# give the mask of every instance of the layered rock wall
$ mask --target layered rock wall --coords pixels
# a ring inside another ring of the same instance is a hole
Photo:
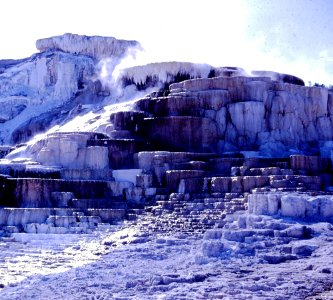
[[[98,198],[109,198],[113,196],[113,193],[107,182],[103,181],[63,180],[28,178],[24,178],[22,179],[8,179],[5,188],[5,197],[11,202],[10,206],[19,207],[37,208],[39,207],[43,208],[57,207],[61,206],[54,197],[54,192],[71,192],[77,198],[89,199]]]
[[[280,156],[287,156],[294,153],[313,154],[318,155],[320,151],[330,156],[329,141],[333,140],[332,121],[331,115],[333,111],[332,100],[332,93],[325,88],[315,87],[309,87],[274,81],[266,77],[219,77],[188,80],[170,85],[170,93],[169,97],[149,98],[143,99],[138,102],[137,107],[152,114],[159,118],[145,119],[142,131],[147,132],[150,138],[173,145],[177,145],[178,141],[185,141],[184,136],[177,136],[178,132],[190,137],[197,149],[204,148],[218,152],[257,151],[257,155],[273,157]],[[203,139],[197,139],[191,135],[187,127],[198,133],[203,132]],[[202,121],[187,125],[180,126],[179,120],[189,122],[199,117]],[[183,150],[190,150],[193,145],[189,144],[180,145]],[[170,136],[175,136],[173,143]]]
[[[59,126],[40,138],[13,151],[0,164],[0,204],[12,209],[0,209],[0,226],[23,226],[26,232],[86,232],[102,221],[114,218],[133,218],[139,215],[138,211],[148,205],[147,211],[161,217],[158,223],[168,227],[181,227],[191,231],[198,231],[224,224],[226,215],[246,209],[248,198],[250,212],[294,218],[328,220],[332,217],[332,197],[321,193],[332,191],[333,182],[331,158],[333,147],[333,92],[321,87],[304,87],[302,80],[292,76],[270,72],[258,72],[251,76],[245,76],[245,72],[236,68],[216,68],[206,65],[173,62],[152,64],[130,68],[120,73],[119,87],[110,76],[118,62],[140,44],[132,41],[122,41],[112,38],[90,37],[66,34],[62,36],[38,41],[37,46],[42,52],[22,61],[0,64],[0,103],[4,104],[0,116],[0,135],[7,141],[20,142],[53,124]],[[116,102],[137,91],[154,92],[142,98],[121,104]],[[231,239],[244,239],[252,235],[252,231],[234,233],[228,229],[224,234]],[[287,193],[315,193],[321,196],[311,198],[302,194],[282,194]],[[21,229],[6,228],[8,232]],[[57,208],[48,211],[43,208]]]

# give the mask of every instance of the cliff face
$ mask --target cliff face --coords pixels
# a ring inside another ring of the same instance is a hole
[[[294,151],[304,151],[313,154],[320,149],[324,142],[333,138],[332,123],[331,115],[333,111],[332,100],[332,94],[323,88],[313,87],[305,87],[292,84],[273,81],[264,77],[237,77],[230,78],[197,79],[173,85],[170,88],[171,92],[170,97],[174,96],[184,100],[190,97],[198,99],[203,93],[209,100],[216,99],[214,103],[221,102],[217,105],[205,108],[204,115],[214,120],[218,129],[217,149],[220,153],[227,151],[244,150],[259,151],[262,156],[278,156],[290,154]],[[223,93],[223,97],[216,97],[217,92]]]
[[[272,157],[289,155],[295,153],[317,154],[321,151],[324,156],[329,155],[330,145],[329,141],[333,139],[332,120],[331,115],[333,111],[332,100],[332,93],[324,88],[303,86],[271,80],[267,77],[240,77],[220,77],[207,79],[194,79],[170,85],[170,94],[166,97],[152,97],[140,100],[138,104],[138,109],[147,111],[157,117],[145,120],[142,135],[145,131],[157,142],[189,150],[192,146],[197,149],[206,149],[221,154],[225,152],[256,151],[258,155]],[[188,126],[198,135],[201,131],[200,139],[197,139],[188,132],[184,132],[188,139],[181,135]],[[187,140],[191,140],[191,144],[186,144]]]

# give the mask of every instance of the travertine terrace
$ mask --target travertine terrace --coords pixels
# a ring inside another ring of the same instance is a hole
[[[131,51],[139,51],[139,42],[66,34],[61,36],[37,41],[38,53],[29,58],[17,61],[0,61],[0,99],[2,106],[0,117],[1,158],[0,169],[0,233],[4,241],[29,241],[40,235],[89,235],[126,222],[141,232],[141,238],[136,238],[136,243],[146,243],[148,236],[181,234],[192,238],[196,236],[202,242],[193,260],[199,267],[219,261],[252,257],[251,263],[282,264],[309,258],[322,250],[318,237],[325,236],[329,241],[333,218],[333,178],[332,169],[333,147],[333,92],[323,87],[306,87],[301,79],[294,76],[265,71],[255,71],[248,75],[242,68],[221,67],[183,62],[155,63],[118,70],[116,79],[112,72]],[[275,291],[262,294],[250,289],[236,299],[250,299],[251,295],[272,297]],[[294,299],[313,293],[317,276],[314,281]],[[319,274],[326,274],[321,286],[332,281],[330,268]],[[221,294],[232,295],[232,291],[221,289]],[[198,279],[190,282],[204,282],[206,277]],[[277,299],[286,299],[276,291]],[[116,243],[104,241],[103,246]],[[221,295],[207,293],[204,297]]]

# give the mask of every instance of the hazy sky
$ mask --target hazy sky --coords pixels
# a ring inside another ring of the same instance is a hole
[[[133,39],[139,41],[146,51],[138,57],[138,64],[155,61],[176,60],[207,63],[217,66],[238,66],[250,70],[270,70],[288,73],[301,77],[306,81],[333,84],[333,0],[327,0],[199,0],[71,0],[10,0],[1,2],[0,30],[1,36],[0,58],[20,58],[27,57],[36,52],[35,43],[36,39],[62,34],[68,32],[89,35],[113,36],[122,39]]]

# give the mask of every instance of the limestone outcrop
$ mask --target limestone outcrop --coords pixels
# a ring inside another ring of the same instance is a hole
[[[65,273],[81,291],[85,279],[81,273],[87,271],[87,280],[98,270],[105,270],[105,261],[100,266],[101,257],[106,258],[105,285],[97,281],[83,291],[111,298],[126,288],[129,298],[138,292],[145,298],[162,292],[172,298],[183,297],[188,289],[193,297],[212,298],[305,298],[309,294],[332,285],[333,210],[333,91],[324,87],[306,87],[301,79],[294,76],[267,71],[254,71],[249,74],[239,68],[180,62],[155,63],[123,69],[120,61],[139,47],[139,42],[67,34],[37,41],[38,53],[27,59],[0,61],[0,167],[0,234],[3,274],[9,278],[0,284],[9,299],[20,288],[15,284],[22,279],[17,271],[33,255],[32,267],[39,266],[41,253],[45,262],[54,261],[47,273],[67,260],[70,269],[79,262],[79,267]],[[143,259],[162,261],[146,274],[140,271],[133,277],[132,263],[126,271],[123,263],[129,259],[140,269]],[[34,286],[40,281],[39,291],[53,283],[59,287],[59,278],[44,274],[22,283]],[[110,289],[110,266],[114,274],[125,271],[126,283],[120,275],[116,285]],[[191,283],[187,289],[174,290],[175,284]],[[170,274],[170,262],[176,272]],[[119,268],[112,268],[120,260]],[[185,267],[178,269],[179,261]],[[16,271],[9,270],[16,264]],[[5,270],[13,274],[8,277]]]
[[[249,195],[249,212],[258,215],[268,215],[284,217],[288,217],[311,221],[313,220],[320,221],[331,221],[333,217],[333,199],[332,195],[322,195],[312,196],[307,194],[293,193],[270,193],[256,194],[257,193]]]
[[[144,120],[155,134],[164,130],[163,124],[172,131],[173,126],[178,128],[179,124],[173,125],[174,121],[193,122],[193,126],[184,123],[182,127],[191,128],[197,132],[205,132],[205,137],[199,144],[203,148],[208,146],[213,152],[222,153],[227,152],[256,151],[259,155],[268,157],[285,156],[298,153],[309,154],[317,154],[321,152],[330,157],[330,142],[333,138],[331,113],[332,115],[332,92],[320,87],[309,87],[274,81],[267,77],[216,77],[218,78],[196,79],[188,80],[170,85],[170,95],[166,97],[152,97],[140,100],[137,105],[138,109],[149,112],[158,118]],[[170,134],[166,132],[166,139],[160,138],[159,142],[167,142]],[[194,123],[195,118],[200,118],[203,123]],[[183,149],[190,149],[192,145],[184,145]],[[179,137],[176,141],[183,141],[185,138]],[[143,122],[143,131],[147,130]],[[191,136],[188,129],[185,134]]]
[[[99,60],[105,58],[121,58],[126,55],[128,50],[132,48],[141,47],[139,43],[135,41],[120,40],[112,37],[90,36],[85,36],[69,33],[64,34],[64,35],[41,39],[37,40],[36,44],[36,48],[41,52],[58,50],[69,53],[74,54],[89,56]]]
[[[228,223],[229,214],[248,210],[251,215],[331,222],[333,181],[332,168],[333,134],[332,128],[333,92],[323,87],[305,87],[302,80],[294,76],[272,72],[258,71],[248,74],[241,69],[228,67],[216,68],[208,65],[183,62],[156,63],[119,70],[118,81],[110,77],[121,59],[140,46],[136,41],[124,41],[111,38],[65,35],[37,41],[37,47],[41,52],[27,59],[0,63],[0,100],[3,106],[0,116],[0,135],[4,142],[20,143],[53,126],[49,131],[24,145],[5,146],[0,149],[0,206],[1,225],[5,234],[15,231],[63,233],[90,231],[104,222],[138,218],[150,224],[147,230],[201,232],[214,227],[222,227]],[[253,233],[250,227],[234,234],[226,226],[224,233],[226,238],[243,240]],[[225,247],[218,243],[204,248],[203,253],[219,252]]]
[[[100,80],[100,60],[105,58],[114,59],[114,67],[131,49],[140,47],[139,42],[120,40],[111,37],[91,37],[72,34],[65,34],[61,36],[38,40],[36,45],[40,52],[28,58],[16,61],[4,62],[2,71],[0,73],[0,101],[2,105],[0,116],[0,122],[4,124],[0,128],[0,143],[19,142],[24,142],[35,135],[48,129],[51,124],[55,125],[63,120],[63,113],[68,114],[74,107],[87,103],[92,103],[108,95],[110,91],[104,89]],[[43,118],[44,126],[32,128],[31,121],[40,115],[44,114]],[[35,130],[32,134],[24,136],[21,132],[21,137],[11,137],[12,132],[16,129],[22,131]],[[59,109],[58,114],[46,113],[54,109]]]
[[[98,169],[102,170],[109,167],[108,151],[106,147],[94,146],[87,146],[87,140],[99,136],[96,134],[72,133],[67,134],[64,133],[58,134],[49,135],[46,140],[40,141],[45,143],[39,150],[34,144],[35,160],[38,162],[45,165],[53,165],[71,169]]]

